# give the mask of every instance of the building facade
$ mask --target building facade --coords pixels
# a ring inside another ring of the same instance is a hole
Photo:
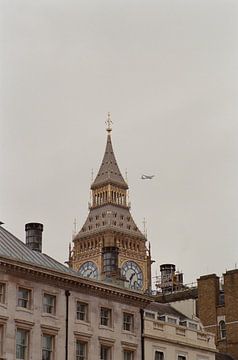
[[[151,303],[144,311],[144,328],[145,350],[145,359],[162,360],[215,360],[216,353],[216,349],[214,341],[214,335],[209,333],[205,332],[199,321],[189,318],[182,313],[178,311],[173,307],[167,304]]]
[[[140,309],[150,302],[149,298],[137,292],[82,277],[58,262],[37,250],[32,250],[0,226],[0,359],[11,360],[99,360],[132,360],[141,359],[141,318]]]
[[[203,323],[205,328],[210,332],[214,333],[219,351],[230,354],[234,359],[238,360],[238,269],[228,271],[224,274],[222,280],[214,274],[202,276],[198,279],[198,315]]]

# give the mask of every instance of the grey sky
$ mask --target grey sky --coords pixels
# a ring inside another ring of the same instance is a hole
[[[172,262],[185,273],[185,282],[191,282],[204,273],[213,272],[221,273],[234,267],[238,260],[238,167],[237,117],[238,75],[238,2],[234,0],[148,0],[88,1],[74,0],[1,0],[0,62],[0,141],[0,217],[8,229],[24,240],[24,223],[38,220],[45,225],[43,250],[61,261],[66,260],[75,216],[80,227],[86,218],[92,167],[97,171],[101,162],[106,142],[105,121],[107,112],[111,111],[114,123],[112,136],[115,153],[122,173],[127,169],[133,216],[139,227],[143,229],[142,220],[146,217],[148,234],[157,268],[163,262]],[[139,180],[141,173],[153,173],[157,175],[151,182]]]

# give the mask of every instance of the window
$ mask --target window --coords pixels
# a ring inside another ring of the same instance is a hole
[[[178,360],[186,360],[186,356],[182,355],[178,355]]]
[[[175,324],[178,322],[176,318],[168,317],[167,319],[168,323]]]
[[[2,355],[3,349],[3,329],[4,331],[3,325],[0,324],[0,357]]]
[[[6,285],[4,283],[0,283],[0,303],[3,304],[5,303],[5,295]]]
[[[20,287],[18,289],[18,294],[17,305],[20,307],[29,309],[30,308],[31,296],[31,290]]]
[[[21,329],[17,329],[16,334],[16,359],[19,360],[24,360],[28,359],[28,340],[29,334],[27,330]]]
[[[76,360],[86,360],[87,358],[87,345],[86,343],[79,340],[77,340],[76,343]]]
[[[128,350],[124,350],[123,355],[123,360],[134,360],[134,351]]]
[[[226,338],[226,325],[224,320],[221,320],[219,323],[220,338],[222,339]]]
[[[54,353],[53,351],[54,341],[54,337],[50,335],[43,334],[42,339],[42,360],[53,360]]]
[[[132,332],[133,331],[134,321],[134,316],[131,314],[127,313],[123,313],[123,328],[124,330]]]
[[[88,304],[82,303],[78,301],[77,302],[77,308],[76,312],[77,320],[86,321],[88,321]]]
[[[155,319],[155,314],[150,312],[147,312],[146,310],[145,315],[146,318]]]
[[[105,308],[101,308],[101,325],[109,327],[111,326],[111,309]]]
[[[225,302],[225,300],[224,291],[222,291],[224,290],[220,291],[219,298],[219,305],[224,306]]]
[[[46,294],[46,292],[43,296],[43,312],[46,313],[50,314],[55,315],[56,305],[56,296],[50,294]]]
[[[155,354],[155,360],[164,360],[164,353],[160,351],[156,351]]]
[[[101,345],[100,354],[100,360],[110,360],[111,358],[111,348],[107,346],[103,345]]]

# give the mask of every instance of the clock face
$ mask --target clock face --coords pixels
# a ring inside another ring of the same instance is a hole
[[[131,261],[128,261],[123,264],[121,271],[122,276],[125,277],[129,284],[129,287],[132,289],[138,290],[142,288],[143,284],[143,276],[142,272],[140,268],[135,262]]]
[[[81,266],[78,271],[80,275],[86,277],[96,279],[98,278],[98,271],[97,267],[94,262],[88,261],[81,265]]]

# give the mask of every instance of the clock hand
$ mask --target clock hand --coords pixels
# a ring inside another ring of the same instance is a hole
[[[130,283],[135,275],[135,273],[132,273],[129,279]]]
[[[90,277],[93,272],[92,270],[87,276],[88,277]]]

